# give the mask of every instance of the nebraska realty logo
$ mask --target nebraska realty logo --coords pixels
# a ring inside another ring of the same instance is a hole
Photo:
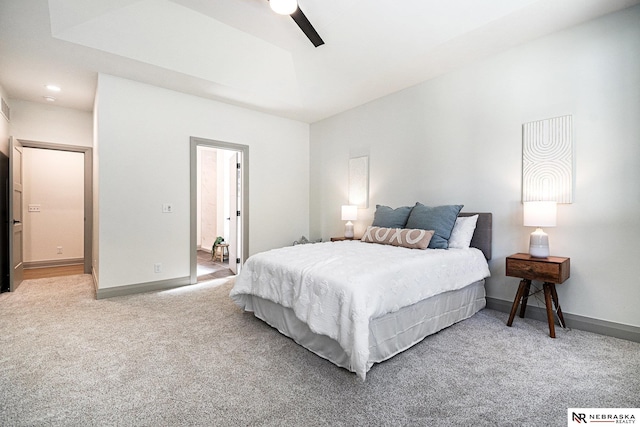
[[[640,417],[640,408],[569,408],[567,411],[567,416],[568,426],[573,426],[592,423],[619,424],[636,424],[636,422]]]

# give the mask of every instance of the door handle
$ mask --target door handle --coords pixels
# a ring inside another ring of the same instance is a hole
[[[13,222],[14,226],[15,224],[19,224],[22,222],[18,220],[15,220],[14,218]]]

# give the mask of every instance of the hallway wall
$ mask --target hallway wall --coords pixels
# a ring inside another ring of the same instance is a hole
[[[0,113],[0,152],[8,156],[8,139],[10,135],[10,131],[9,128],[10,124],[8,120]],[[9,101],[5,92],[1,85],[0,87],[0,97],[9,103]]]
[[[198,215],[199,233],[198,241],[201,248],[205,250],[210,251],[217,236],[222,233],[218,229],[218,199],[217,195],[218,183],[218,172],[217,151],[213,149],[204,149],[198,148],[200,173],[198,177],[199,181]]]
[[[10,104],[11,112],[10,134],[17,139],[87,147],[93,147],[93,117],[91,112],[59,107],[55,105],[37,103],[13,99]]]
[[[23,165],[25,173],[23,179],[24,208],[23,212],[24,224],[24,260],[27,267],[44,263],[53,265],[71,261],[79,262],[84,256],[84,153],[31,148],[24,148],[23,157]],[[38,211],[30,212],[29,205],[37,206]]]

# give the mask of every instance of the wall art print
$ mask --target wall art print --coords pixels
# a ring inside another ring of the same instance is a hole
[[[349,161],[349,189],[348,193],[349,200],[349,204],[358,206],[358,208],[368,208],[369,200],[369,156],[363,156],[361,157],[351,158]]]
[[[559,203],[573,203],[573,146],[572,115],[567,115],[523,124],[522,175],[522,201],[555,201]]]

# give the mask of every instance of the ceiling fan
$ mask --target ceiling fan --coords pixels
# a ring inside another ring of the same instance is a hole
[[[305,15],[299,7],[296,0],[269,0],[271,9],[275,12],[284,15],[290,15],[291,17],[303,32],[315,47],[322,46],[324,42]]]

